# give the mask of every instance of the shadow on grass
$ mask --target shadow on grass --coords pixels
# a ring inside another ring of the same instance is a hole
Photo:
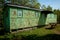
[[[0,30],[0,35],[4,35],[5,33],[5,31],[4,30]]]
[[[26,36],[24,37],[23,35],[22,40],[60,40],[60,35],[54,34],[47,34],[49,35],[41,36],[33,35]]]
[[[42,28],[46,26],[44,25],[41,25],[37,26],[37,28]]]
[[[60,40],[60,35],[54,34],[50,34],[43,36],[39,36],[32,34],[34,35],[29,35],[27,36],[21,35],[21,37],[17,36],[15,36],[11,39],[10,38],[6,38],[0,39],[1,40],[10,40],[8,39],[12,40]]]

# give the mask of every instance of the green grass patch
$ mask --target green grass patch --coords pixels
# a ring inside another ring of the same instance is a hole
[[[29,35],[34,34],[42,36],[49,34],[52,34],[53,33],[52,30],[50,30],[43,28],[39,28],[37,29],[26,31],[20,32],[16,34],[21,35],[27,35],[25,36]]]
[[[36,28],[38,29],[24,31],[15,33],[16,34],[11,34],[11,33],[1,36],[0,37],[1,38],[8,38],[12,40],[16,39],[17,40],[17,39],[22,40],[22,39],[27,40],[29,39],[30,40],[41,40],[39,39],[43,40],[46,39],[47,40],[51,40],[52,38],[52,37],[56,36],[51,34],[54,34],[53,29],[49,30],[51,29],[45,29],[44,27],[42,28]],[[54,29],[59,30],[60,30],[60,27],[57,27]],[[30,38],[31,38],[32,39],[30,39]]]
[[[55,30],[60,31],[60,24],[58,24],[55,29]]]

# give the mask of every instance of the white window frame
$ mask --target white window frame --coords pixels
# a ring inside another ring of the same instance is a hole
[[[23,15],[23,10],[19,9],[18,10],[17,16],[20,17],[24,16]]]
[[[39,16],[38,12],[35,12],[35,16],[38,17],[39,17]]]

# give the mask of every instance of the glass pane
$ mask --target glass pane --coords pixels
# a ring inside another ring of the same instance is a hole
[[[22,10],[18,10],[18,17],[22,17]]]
[[[36,12],[36,17],[39,17],[39,12]]]

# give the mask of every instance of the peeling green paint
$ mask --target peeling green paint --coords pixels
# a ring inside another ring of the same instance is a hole
[[[10,29],[15,29],[27,27],[33,27],[38,25],[39,20],[40,16],[40,12],[35,11],[31,10],[19,9],[10,8]],[[21,16],[23,17],[19,17],[18,15],[18,11],[21,10],[23,15]]]
[[[57,21],[56,15],[55,17],[54,14],[52,13],[54,15],[48,14],[42,13],[39,11],[32,10],[21,8],[8,7],[7,10],[4,11],[4,27],[7,31],[11,31],[13,29],[17,29],[21,28],[32,27],[42,25],[48,24],[46,23],[53,22],[49,20],[49,19],[53,20],[54,22]],[[50,15],[52,17],[50,18],[49,18]],[[6,14],[7,14],[7,15],[6,16]],[[55,21],[55,19],[56,19],[56,20]],[[50,22],[48,22],[48,21],[49,21]],[[48,15],[49,15],[49,16],[48,16]]]

